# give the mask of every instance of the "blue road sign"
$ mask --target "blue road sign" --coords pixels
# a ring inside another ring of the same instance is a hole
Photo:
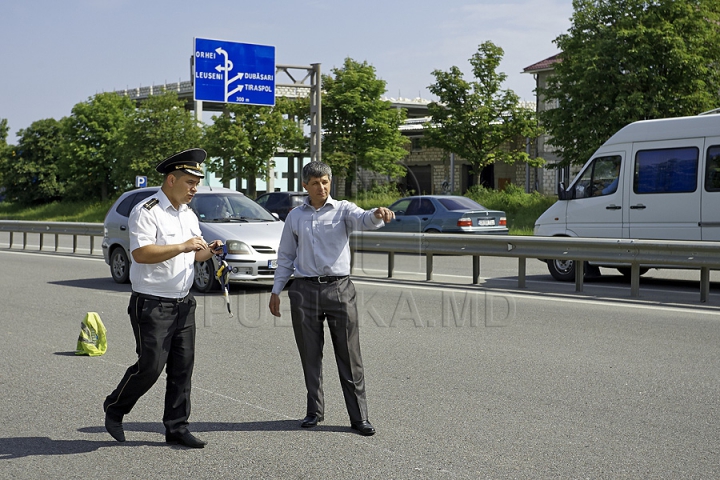
[[[135,181],[135,186],[138,187],[146,187],[147,185],[147,177],[145,176],[141,176],[137,175]]]
[[[271,106],[275,104],[275,47],[207,39],[195,38],[194,53],[194,98],[198,101],[247,104]]]

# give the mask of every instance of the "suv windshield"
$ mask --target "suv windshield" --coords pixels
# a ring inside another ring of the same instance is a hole
[[[201,222],[234,222],[241,221],[245,222],[254,221],[278,221],[269,212],[250,199],[241,194],[211,193],[198,193],[193,199],[189,205],[195,212]]]

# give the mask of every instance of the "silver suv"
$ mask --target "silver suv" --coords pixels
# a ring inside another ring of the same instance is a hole
[[[255,281],[265,281],[272,282],[277,264],[277,252],[284,223],[242,193],[229,189],[201,186],[189,205],[198,217],[202,234],[206,241],[221,240],[228,246],[227,261],[232,270],[230,277],[230,282]],[[111,276],[118,283],[127,283],[129,279],[130,256],[129,245],[128,216],[135,205],[158,191],[160,187],[148,187],[130,191],[121,195],[108,212],[104,221],[104,236],[102,245],[105,262],[110,266]],[[217,266],[213,255],[208,261],[195,263],[194,288],[202,292],[207,292],[218,286],[214,273]]]

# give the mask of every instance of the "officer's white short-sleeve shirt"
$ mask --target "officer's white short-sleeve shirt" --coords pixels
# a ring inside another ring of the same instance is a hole
[[[184,204],[176,210],[163,191],[160,190],[145,201],[136,205],[131,212],[129,217],[130,251],[151,244],[161,245],[179,244],[201,234],[197,215]],[[163,262],[154,264],[142,264],[132,261],[130,269],[130,278],[134,292],[170,298],[182,298],[188,294],[193,282],[195,251],[180,254]]]

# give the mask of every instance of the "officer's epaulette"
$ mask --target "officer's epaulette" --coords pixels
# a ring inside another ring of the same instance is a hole
[[[143,207],[148,210],[149,210],[159,203],[159,201],[157,198],[153,198],[144,204]]]

